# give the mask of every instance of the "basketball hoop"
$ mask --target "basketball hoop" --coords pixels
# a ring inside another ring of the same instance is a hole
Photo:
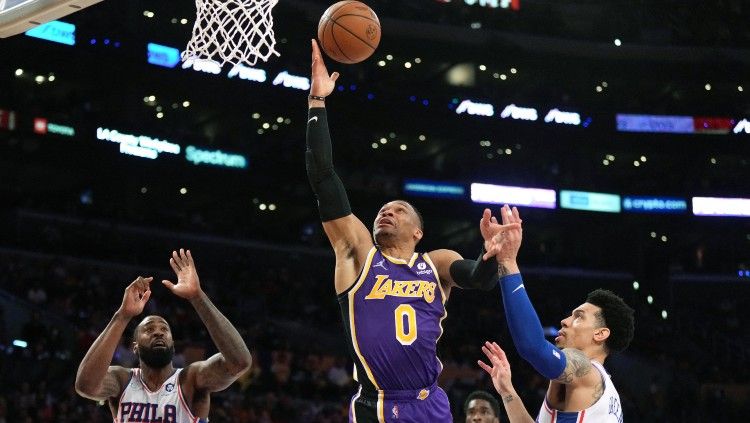
[[[259,58],[265,62],[272,55],[281,56],[276,50],[271,10],[279,0],[196,0],[197,14],[191,37],[186,49],[182,54],[183,67],[187,68],[201,62],[210,62],[220,66],[229,63],[236,65],[254,65]]]

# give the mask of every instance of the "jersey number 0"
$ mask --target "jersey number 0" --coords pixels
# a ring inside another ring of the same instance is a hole
[[[408,304],[401,304],[394,310],[395,320],[395,325],[396,339],[403,345],[411,345],[416,340],[417,336],[416,313],[413,307]],[[406,316],[407,327],[405,327],[404,321]]]

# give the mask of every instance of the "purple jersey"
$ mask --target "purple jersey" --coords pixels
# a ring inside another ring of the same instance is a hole
[[[363,270],[354,285],[338,297],[347,334],[350,339],[350,349],[355,365],[355,378],[365,389],[386,391],[393,390],[417,390],[434,386],[443,367],[436,355],[437,342],[442,333],[442,321],[447,315],[444,304],[446,299],[434,265],[427,254],[414,253],[409,262],[384,255],[377,247],[373,247],[368,254]]]

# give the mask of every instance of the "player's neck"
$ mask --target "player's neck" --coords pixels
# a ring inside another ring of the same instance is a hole
[[[598,349],[592,350],[584,351],[584,353],[589,359],[597,362],[602,365],[603,365],[607,355],[606,351],[600,348],[596,348]]]
[[[409,245],[393,245],[383,246],[379,246],[382,253],[383,254],[393,258],[401,259],[406,261],[410,261],[415,251],[413,246]]]
[[[156,391],[168,378],[174,374],[175,370],[171,363],[162,368],[152,368],[141,362],[140,365],[141,373],[141,377],[143,381],[151,391]]]

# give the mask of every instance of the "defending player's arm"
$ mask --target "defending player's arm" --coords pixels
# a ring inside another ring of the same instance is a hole
[[[79,395],[96,400],[103,400],[120,395],[129,377],[128,370],[119,366],[110,366],[113,355],[130,320],[141,313],[151,294],[149,285],[153,278],[144,278],[140,276],[126,288],[121,306],[114,315],[107,326],[90,347],[79,366],[76,377],[75,386],[76,391]]]
[[[206,327],[219,352],[207,360],[194,363],[188,367],[188,377],[193,384],[193,389],[211,392],[223,390],[236,380],[250,367],[252,358],[247,346],[239,333],[229,320],[219,311],[202,290],[193,259],[189,250],[180,249],[179,253],[173,252],[170,264],[178,278],[176,285],[166,280],[161,282],[175,294],[190,301]]]
[[[535,421],[528,412],[514,388],[512,382],[510,365],[504,352],[497,343],[485,342],[482,350],[489,360],[491,365],[488,365],[479,360],[478,363],[491,377],[494,386],[501,398],[510,423],[532,423]]]
[[[361,221],[352,214],[345,187],[335,171],[332,156],[332,144],[328,126],[324,98],[332,93],[339,74],[335,72],[329,76],[316,42],[312,39],[312,63],[311,90],[308,102],[309,109],[306,136],[306,168],[309,182],[317,198],[319,211],[324,229],[336,253],[337,261],[336,284],[337,292],[343,291],[355,278],[368,251],[372,246],[371,234]]]
[[[521,226],[496,234],[490,249],[496,254],[499,265],[498,270],[501,277],[500,285],[506,317],[510,332],[519,354],[540,373],[549,379],[563,384],[578,384],[591,370],[592,364],[580,351],[567,348],[563,351],[553,345],[545,339],[541,323],[528,297],[516,260],[522,239],[522,231]],[[521,221],[518,211],[515,207],[511,210],[506,204],[501,211],[503,224],[517,223],[520,225]]]
[[[496,218],[492,216],[489,209],[485,209],[480,224],[480,231],[484,240],[481,252],[476,260],[464,259],[457,253],[451,250],[438,250],[431,252],[430,256],[433,260],[440,273],[441,280],[446,280],[449,286],[456,286],[466,289],[474,289],[489,290],[495,287],[498,281],[497,268],[498,264],[495,256],[492,252],[488,252],[488,248],[492,243],[493,236],[501,231],[511,229],[519,224],[513,223],[504,226],[498,224]]]

